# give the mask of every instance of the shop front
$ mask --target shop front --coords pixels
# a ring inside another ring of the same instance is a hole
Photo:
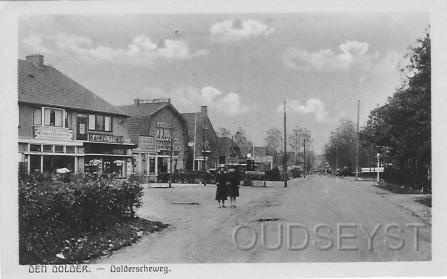
[[[74,141],[72,130],[64,127],[58,127],[38,125],[32,126],[32,138],[19,138],[18,149],[19,147],[19,166],[21,170],[26,173],[43,173],[47,172],[52,173],[64,168],[73,173],[83,172],[79,169],[83,163],[84,155],[83,153],[82,142]]]
[[[123,137],[114,135],[93,133],[89,133],[88,136],[89,141],[84,142],[85,163],[84,168],[85,172],[88,173],[100,175],[107,175],[113,177],[123,178],[129,176],[132,171],[132,156],[131,149],[135,146],[129,143],[125,143]]]

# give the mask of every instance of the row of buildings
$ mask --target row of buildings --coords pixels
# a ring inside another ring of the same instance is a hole
[[[113,173],[124,178],[132,174],[143,176],[145,180],[155,181],[159,173],[171,171],[171,155],[172,150],[172,171],[202,170],[216,167],[220,163],[236,163],[244,160],[246,156],[232,139],[227,137],[218,137],[208,116],[207,107],[202,105],[200,112],[180,113],[167,98],[151,99],[135,99],[133,104],[118,106],[112,105],[50,65],[45,65],[43,55],[28,55],[25,60],[18,60],[18,77],[19,141],[18,145],[19,159],[19,168],[26,173],[41,172],[52,172],[60,168],[66,168],[75,173],[93,172],[98,174]]]

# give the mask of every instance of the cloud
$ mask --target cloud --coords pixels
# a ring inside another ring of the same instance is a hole
[[[290,112],[295,112],[301,114],[314,114],[315,118],[318,122],[324,122],[328,120],[327,118],[328,114],[326,110],[325,106],[323,102],[317,99],[313,98],[307,100],[306,104],[302,105],[299,100],[292,100],[287,102],[286,106],[286,110]],[[277,108],[278,113],[283,111],[283,104],[280,104]]]
[[[344,43],[339,45],[339,50],[336,52],[330,49],[324,49],[312,52],[291,47],[284,53],[283,60],[285,66],[293,69],[297,69],[312,72],[310,71],[323,72],[346,71],[352,70],[355,71],[363,71],[372,69],[377,62],[379,56],[378,52],[372,54],[368,52],[369,48],[368,43],[355,41],[347,41]]]
[[[119,64],[128,64],[145,65],[149,64],[156,59],[181,60],[191,59],[195,57],[204,57],[210,55],[207,49],[201,49],[194,52],[190,51],[188,44],[181,40],[164,39],[157,43],[153,42],[151,38],[143,35],[137,36],[128,44],[126,48],[115,48],[104,45],[96,45],[90,38],[68,34],[59,34],[51,36],[38,36],[34,34],[21,40],[23,44],[34,51],[43,52],[42,49],[49,50],[56,52],[64,52],[67,54],[73,55],[82,60],[93,62],[111,62]]]
[[[217,41],[226,42],[232,42],[241,40],[246,38],[262,36],[266,36],[272,33],[274,29],[258,21],[254,20],[247,20],[242,22],[238,21],[228,20],[224,20],[226,21],[218,22],[211,26],[210,30],[213,40]]]
[[[223,114],[228,116],[232,116],[245,113],[250,109],[247,106],[243,105],[239,94],[234,92],[224,93],[214,87],[206,86],[199,90],[197,88],[189,87],[178,87],[173,89],[170,94],[172,102],[181,112],[191,112],[198,111],[201,105],[208,106],[208,111],[211,113]],[[157,88],[146,87],[145,90],[145,98],[150,97],[159,97],[168,96],[170,95],[166,92]]]

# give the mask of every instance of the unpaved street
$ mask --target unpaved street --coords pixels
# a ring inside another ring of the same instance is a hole
[[[173,189],[149,188],[144,190],[144,204],[137,214],[144,218],[161,221],[170,224],[169,228],[157,233],[145,236],[137,243],[114,253],[111,257],[101,259],[96,263],[141,263],[145,262],[160,263],[251,262],[393,261],[431,260],[431,227],[428,222],[421,219],[403,207],[378,194],[377,188],[371,186],[371,182],[357,182],[347,179],[314,175],[289,181],[289,186],[286,190],[281,183],[270,184],[266,187],[241,187],[237,208],[217,208],[217,204],[214,200],[215,185],[174,185]],[[172,204],[172,202],[199,202],[199,205]]]

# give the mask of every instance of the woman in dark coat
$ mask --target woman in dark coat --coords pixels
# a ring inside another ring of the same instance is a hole
[[[229,189],[228,193],[230,197],[230,207],[236,207],[236,197],[240,196],[239,195],[239,189],[240,177],[239,172],[235,169],[230,169],[229,174],[228,172],[229,178],[229,183],[230,181]]]
[[[227,174],[224,166],[220,166],[219,169],[216,174],[216,194],[215,198],[218,202],[218,207],[225,207],[225,201],[227,198],[227,186],[226,184],[228,180]]]

